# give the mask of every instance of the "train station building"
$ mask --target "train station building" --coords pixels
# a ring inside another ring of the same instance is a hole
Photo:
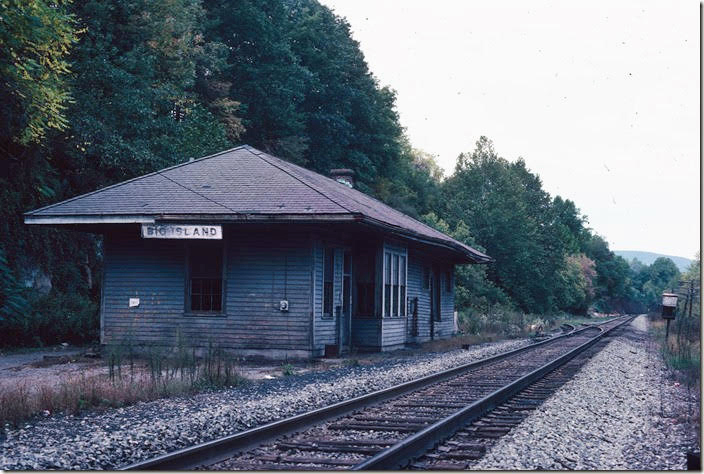
[[[100,310],[101,344],[118,343],[128,337],[137,345],[173,345],[178,333],[195,346],[207,347],[210,342],[233,353],[278,358],[306,358],[343,353],[352,349],[378,351],[450,336],[454,327],[454,267],[458,264],[490,263],[490,257],[354,189],[354,176],[350,170],[333,170],[331,179],[245,145],[158,171],[24,214],[26,224],[56,226],[103,235],[104,265]]]

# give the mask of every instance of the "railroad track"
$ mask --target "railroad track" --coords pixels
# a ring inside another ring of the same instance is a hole
[[[517,426],[565,383],[571,379],[584,365],[610,341],[607,336],[597,342],[545,376],[525,388],[490,412],[470,423],[411,463],[408,468],[415,470],[468,470],[503,436]]]
[[[484,453],[491,440],[508,431],[545,398],[578,367],[576,357],[596,344],[602,336],[633,318],[619,318],[601,324],[570,331],[566,334],[512,351],[297,416],[128,466],[122,469],[147,470],[207,469],[236,470],[329,470],[338,469],[370,470],[406,468],[435,469],[461,468]]]

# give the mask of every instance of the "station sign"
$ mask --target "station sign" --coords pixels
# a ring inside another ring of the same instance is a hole
[[[195,225],[173,224],[142,224],[141,229],[141,234],[142,238],[165,239],[205,239],[218,240],[222,239],[222,225]]]
[[[662,293],[662,317],[668,320],[675,319],[675,312],[677,305],[678,295],[673,293]],[[668,323],[669,326],[669,320]]]
[[[668,307],[676,307],[677,305],[678,295],[670,293],[663,293],[662,298],[662,305]]]

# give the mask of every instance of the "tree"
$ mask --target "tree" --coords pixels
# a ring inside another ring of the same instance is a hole
[[[395,93],[387,88],[381,88],[369,70],[358,43],[353,39],[347,21],[333,14],[330,9],[313,0],[287,0],[285,4],[291,20],[291,49],[308,75],[301,107],[305,123],[305,133],[309,146],[305,153],[307,167],[325,174],[332,168],[343,167],[353,168],[363,189],[371,191],[379,176],[392,180],[401,156],[401,129],[395,109]]]
[[[594,283],[597,275],[595,267],[595,262],[582,254],[577,255],[570,255],[566,257],[566,264],[560,273],[561,282],[563,289],[559,303],[560,308],[574,314],[586,314],[595,296],[595,292]]]
[[[488,270],[488,276],[497,286],[503,288],[515,303],[525,311],[536,312],[554,311],[558,306],[558,276],[564,265],[565,247],[561,239],[560,229],[552,224],[555,220],[550,197],[543,189],[539,177],[529,172],[521,159],[513,164],[498,156],[491,141],[485,137],[481,137],[472,153],[459,155],[453,176],[447,179],[443,187],[443,201],[448,222],[464,221],[478,241],[496,261]]]
[[[487,277],[487,265],[462,265],[456,267],[455,280],[455,307],[462,311],[472,308],[483,310],[489,305],[500,304],[498,305],[512,306],[513,304],[510,299],[502,289],[498,287]],[[485,249],[474,240],[469,229],[465,223],[460,221],[453,230],[447,223],[433,212],[421,216],[422,221],[432,227],[451,236],[455,239],[484,253]]]
[[[200,156],[226,148],[229,144],[225,127],[199,101],[195,91],[198,60],[202,58],[204,46],[201,31],[204,14],[197,0],[135,0],[127,2],[90,0],[76,5],[74,10],[86,31],[72,58],[74,65],[74,90],[75,102],[69,110],[71,131],[68,137],[61,137],[55,144],[55,154],[59,164],[79,179],[83,186],[74,181],[74,189],[85,187],[91,189],[171,165],[193,156]]]
[[[309,145],[305,133],[305,119],[301,109],[309,74],[300,64],[291,47],[291,32],[293,27],[283,3],[263,0],[245,0],[234,2],[223,0],[205,0],[203,4],[207,14],[205,37],[207,41],[224,44],[228,52],[222,78],[229,84],[228,99],[241,103],[241,111],[245,132],[241,137],[243,141],[256,147],[299,163],[305,163],[304,153]]]
[[[70,71],[67,57],[79,34],[74,17],[67,10],[67,1],[23,0],[1,0],[0,5],[0,94],[0,119],[2,123],[2,140],[6,154],[8,150],[8,139],[24,145],[41,142],[49,129],[64,130],[69,126],[64,112],[71,96],[65,80]]]

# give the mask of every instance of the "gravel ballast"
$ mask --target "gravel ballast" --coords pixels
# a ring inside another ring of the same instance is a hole
[[[0,437],[0,469],[12,470],[21,469],[111,469],[251,428],[272,421],[325,406],[340,401],[524,346],[528,339],[484,344],[469,349],[394,358],[370,365],[346,367],[241,386],[232,389],[142,403],[133,406],[77,416],[60,415],[34,420],[17,429],[6,426]]]
[[[545,470],[550,469],[649,470],[686,469],[686,452],[699,450],[698,395],[690,411],[695,419],[688,419],[689,403],[686,390],[667,378],[660,356],[650,346],[646,337],[647,323],[645,316],[640,316],[632,323],[630,332],[613,340],[556,393],[495,445],[472,469],[491,470]]]

